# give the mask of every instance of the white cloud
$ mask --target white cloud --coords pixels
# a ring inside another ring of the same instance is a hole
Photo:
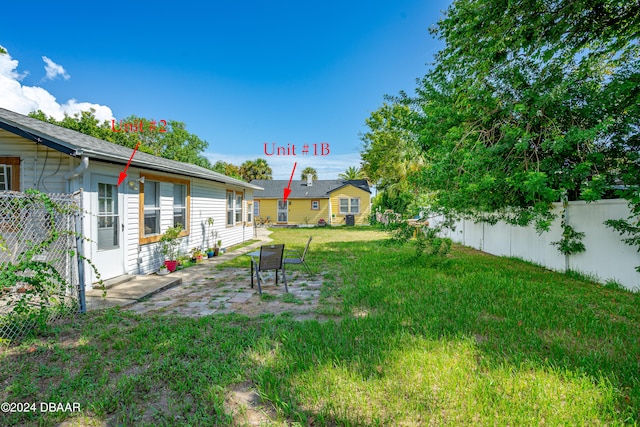
[[[57,64],[47,57],[46,56],[42,56],[43,61],[45,62],[46,78],[52,80],[59,75],[63,77],[67,81],[70,77],[63,67],[61,65]]]
[[[205,153],[212,163],[222,161],[234,164],[238,166],[246,160],[254,160],[257,158],[261,158],[265,159],[273,171],[273,179],[280,180],[288,180],[291,176],[294,164],[297,163],[293,180],[300,179],[301,170],[307,167],[313,167],[317,171],[319,179],[338,179],[338,175],[344,172],[348,167],[353,166],[359,167],[361,161],[359,153],[355,152],[353,153],[339,154],[330,154],[326,156],[265,156],[264,153],[255,156],[245,155],[231,155],[220,153]]]
[[[71,99],[64,103],[59,103],[54,96],[42,87],[23,85],[21,82],[28,73],[19,74],[17,70],[19,62],[7,54],[0,54],[0,107],[25,115],[36,110],[41,110],[47,115],[60,120],[64,118],[65,114],[71,115],[94,108],[95,116],[100,122],[114,119],[112,110],[106,106],[85,102],[79,102],[75,99]],[[66,72],[61,66],[58,74],[65,76]]]

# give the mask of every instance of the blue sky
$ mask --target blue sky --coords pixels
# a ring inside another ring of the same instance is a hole
[[[111,1],[96,9],[83,2],[63,2],[64,8],[53,2],[35,1],[25,5],[15,1],[3,6],[0,43],[9,53],[0,61],[0,106],[23,113],[35,104],[51,115],[94,107],[104,115],[120,119],[130,115],[185,122],[188,130],[208,142],[207,157],[239,164],[246,159],[265,158],[274,170],[274,179],[288,179],[294,162],[298,162],[296,176],[306,165],[318,169],[320,179],[332,179],[349,166],[359,166],[360,132],[365,131],[364,120],[382,104],[384,95],[414,90],[416,78],[423,77],[442,43],[429,35],[428,28],[437,22],[451,2],[447,0],[329,1],[318,3],[298,1],[192,2],[130,2]],[[329,143],[329,156],[264,156],[264,142],[280,146]]]

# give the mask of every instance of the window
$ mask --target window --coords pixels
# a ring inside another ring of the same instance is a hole
[[[119,247],[119,236],[118,229],[119,225],[118,204],[118,194],[116,185],[102,183],[98,183],[98,225],[97,246],[98,250],[114,249]]]
[[[189,219],[190,211],[190,181],[188,180],[159,175],[144,173],[140,175],[146,180],[140,185],[139,201],[140,211],[139,215],[140,219],[139,244],[158,242],[163,234],[169,226],[175,226],[181,223],[183,230],[179,236],[188,236],[190,229]]]
[[[179,224],[184,230],[186,226],[186,185],[182,184],[173,184],[173,225],[175,228]]]
[[[359,204],[360,198],[339,198],[339,214],[359,214]]]
[[[247,202],[247,221],[248,223],[252,223],[252,219],[253,207],[251,202]]]
[[[253,214],[254,218],[258,218],[260,215],[260,201],[256,200],[254,202],[253,210]]]
[[[340,198],[339,201],[339,210],[340,214],[348,214],[349,212],[349,199],[344,198]]]
[[[238,223],[241,223],[243,219],[243,193],[237,193],[233,191],[227,191],[227,208],[226,206],[227,217],[226,226],[233,226]]]
[[[12,167],[11,165],[2,164],[0,167],[0,191],[9,191],[12,187],[11,183]]]
[[[147,236],[160,234],[160,212],[161,214],[160,205],[160,183],[153,181],[146,181],[144,184],[144,229],[143,233],[145,237]]]
[[[350,212],[353,214],[358,214],[359,212],[359,199],[357,198],[351,198],[350,201]]]
[[[0,157],[0,191],[19,191],[20,189],[19,181],[20,177],[20,158],[16,157]]]
[[[319,200],[312,200],[311,203],[311,209],[314,210],[319,210],[320,208],[320,204]]]
[[[236,193],[235,215],[235,222],[238,223],[242,222],[242,216],[243,198],[243,194],[241,193]]]
[[[226,221],[227,226],[233,226],[234,224],[234,197],[235,193],[232,191],[228,191],[227,194],[227,223]]]

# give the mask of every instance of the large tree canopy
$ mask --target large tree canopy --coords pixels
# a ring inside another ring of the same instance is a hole
[[[240,171],[240,167],[236,165],[222,161],[217,161],[213,166],[213,170],[217,172],[233,178],[242,179],[242,176]]]
[[[73,116],[66,115],[60,122],[53,117],[48,117],[41,110],[28,114],[31,117],[67,128],[133,149],[140,140],[139,151],[170,159],[193,164],[208,168],[212,168],[210,161],[202,154],[209,144],[194,134],[187,132],[185,123],[172,120],[160,122],[132,115],[121,121],[111,123],[107,121],[100,124],[94,115],[94,111],[84,111]]]
[[[398,213],[405,214],[411,213],[409,208],[416,203],[417,191],[409,185],[408,178],[409,174],[418,171],[423,165],[422,159],[416,140],[416,120],[421,119],[409,107],[400,102],[386,103],[371,115],[366,121],[369,130],[361,135],[363,146],[361,154],[362,162],[362,170],[365,176],[375,184],[380,192],[378,197],[374,199],[374,210],[383,210],[390,209]]]
[[[521,224],[534,220],[543,228],[548,225],[550,204],[563,198],[593,201],[616,192],[632,200],[640,182],[640,137],[638,132],[640,120],[640,2],[611,0],[582,1],[520,0],[456,0],[431,32],[445,41],[445,48],[437,54],[433,67],[421,81],[413,97],[399,96],[396,105],[407,108],[413,116],[403,128],[405,141],[416,140],[426,165],[409,177],[424,192],[431,192],[433,206],[481,219],[502,219]],[[374,133],[383,134],[370,125]]]

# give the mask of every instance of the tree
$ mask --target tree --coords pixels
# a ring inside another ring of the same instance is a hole
[[[313,167],[307,167],[302,170],[301,174],[301,178],[303,181],[306,180],[308,175],[312,175],[311,176],[313,180],[317,180],[318,179],[317,172]]]
[[[344,172],[339,174],[339,178],[346,180],[357,180],[364,179],[364,175],[363,171],[359,168],[354,166],[349,166]]]
[[[227,163],[223,161],[218,161],[213,165],[212,169],[217,172],[225,175],[231,177],[238,179],[243,179],[239,167],[230,163]]]
[[[408,105],[419,114],[419,119],[402,128],[416,133],[426,165],[408,178],[432,196],[433,206],[482,220],[503,219],[519,225],[534,221],[543,230],[551,223],[551,203],[564,198],[590,201],[613,195],[615,185],[625,184],[618,194],[631,200],[640,183],[639,157],[640,87],[640,46],[637,29],[640,25],[640,5],[638,1],[597,0],[592,2],[501,0],[456,0],[432,32],[445,41],[445,48],[437,54],[435,66],[421,81],[413,99],[400,97],[399,105]]]
[[[250,182],[255,179],[266,180],[272,180],[272,170],[265,159],[259,158],[254,161],[248,160],[241,164],[239,170],[242,177],[245,181]]]
[[[416,130],[420,117],[407,103],[399,99],[387,98],[392,103],[385,103],[366,120],[366,124],[369,130],[360,136],[363,143],[361,153],[363,174],[377,186],[379,194],[375,199],[373,205],[374,210],[382,211],[390,209],[397,213],[409,215],[418,209],[418,188],[414,185],[409,185],[408,176],[420,169],[424,164],[417,140]]]
[[[30,117],[80,132],[106,141],[132,148],[140,141],[139,151],[174,160],[194,164],[211,169],[211,162],[202,154],[209,144],[197,136],[188,132],[184,123],[172,120],[160,122],[132,115],[120,121],[99,123],[94,114],[96,110],[84,111],[71,116],[67,115],[60,121],[48,116],[40,110],[29,114]]]

